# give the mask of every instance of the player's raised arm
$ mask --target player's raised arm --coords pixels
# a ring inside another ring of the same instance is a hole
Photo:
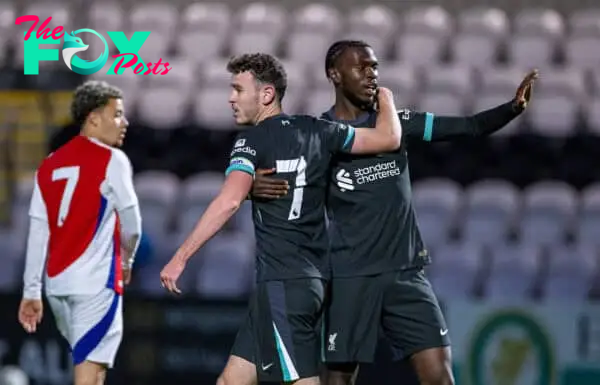
[[[121,238],[121,246],[126,255],[123,256],[123,264],[126,269],[130,269],[133,265],[136,252],[139,246],[142,230],[142,222],[138,199],[134,189],[133,180],[133,174],[131,164],[125,153],[120,150],[114,149],[112,153],[112,157],[108,166],[107,177],[114,200],[120,222]]]
[[[539,78],[538,70],[534,70],[526,75],[519,86],[513,99],[493,108],[468,116],[437,116],[432,113],[417,113],[407,110],[400,110],[399,114],[403,124],[404,134],[407,139],[427,141],[446,141],[462,137],[478,137],[490,135],[504,127],[523,112],[530,101],[534,82]]]
[[[379,109],[375,129],[371,128],[356,128],[354,133],[355,137],[349,152],[356,154],[369,154],[392,151],[400,147],[402,135],[402,128],[394,102],[393,95],[389,89],[381,87],[378,91],[378,103]]]
[[[49,230],[46,207],[38,184],[36,175],[33,193],[31,200],[29,213],[30,221],[24,275],[23,298],[19,311],[19,320],[21,324],[27,332],[35,332],[37,324],[41,321],[43,308],[41,299],[42,291],[42,282],[47,256],[47,252],[49,237]]]

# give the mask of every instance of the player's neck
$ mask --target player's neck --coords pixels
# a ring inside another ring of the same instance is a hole
[[[86,138],[91,139],[98,142],[105,144],[104,142],[99,135],[95,134],[92,129],[88,128],[89,127],[85,127],[81,130],[80,135]]]
[[[337,120],[349,121],[353,121],[364,115],[366,111],[352,103],[351,101],[336,92],[336,99],[333,110],[333,114]]]
[[[257,117],[255,121],[255,125],[257,125],[264,120],[274,116],[279,115],[283,113],[281,106],[275,105],[275,103],[274,103],[270,106],[269,106],[262,111],[258,113]]]

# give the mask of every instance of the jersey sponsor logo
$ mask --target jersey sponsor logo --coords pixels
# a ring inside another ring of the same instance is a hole
[[[351,179],[350,174],[347,170],[343,169],[340,169],[336,174],[335,179],[336,177],[336,183],[342,192],[349,190],[350,191],[354,190],[355,188],[353,184],[353,180]]]
[[[235,148],[242,147],[245,145],[246,139],[240,139],[236,141],[234,146]]]
[[[231,151],[231,156],[238,153],[246,153],[251,155],[252,156],[256,156],[256,151],[252,148],[249,146],[245,146],[247,147],[238,147],[234,148],[232,152]]]
[[[387,162],[381,162],[371,166],[356,169],[350,174],[346,169],[341,169],[335,174],[336,183],[342,192],[347,191],[352,191],[355,189],[355,185],[361,185],[401,175],[401,171],[395,160]]]

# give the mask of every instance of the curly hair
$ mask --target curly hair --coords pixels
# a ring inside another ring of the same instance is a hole
[[[281,104],[287,88],[287,74],[282,64],[276,58],[271,55],[263,53],[254,53],[252,54],[246,54],[232,58],[227,65],[227,69],[231,74],[236,75],[247,71],[251,73],[259,83],[270,84],[275,88],[278,100]]]
[[[334,67],[336,60],[349,48],[372,48],[369,44],[361,40],[341,40],[332,44],[329,48],[326,54],[325,63],[325,72],[328,79],[329,77],[329,70]]]
[[[123,99],[123,92],[118,88],[103,81],[86,81],[83,84],[76,88],[71,105],[71,112],[73,120],[79,125],[83,125],[89,114],[96,109],[106,106],[111,99]]]

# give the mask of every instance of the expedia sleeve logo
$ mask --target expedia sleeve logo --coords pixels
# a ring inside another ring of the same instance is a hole
[[[244,153],[248,154],[254,157],[256,156],[256,152],[253,148],[249,146],[239,147],[236,145],[230,155],[230,156],[234,156],[235,154],[239,154]],[[243,140],[242,140],[240,141],[245,141]]]

